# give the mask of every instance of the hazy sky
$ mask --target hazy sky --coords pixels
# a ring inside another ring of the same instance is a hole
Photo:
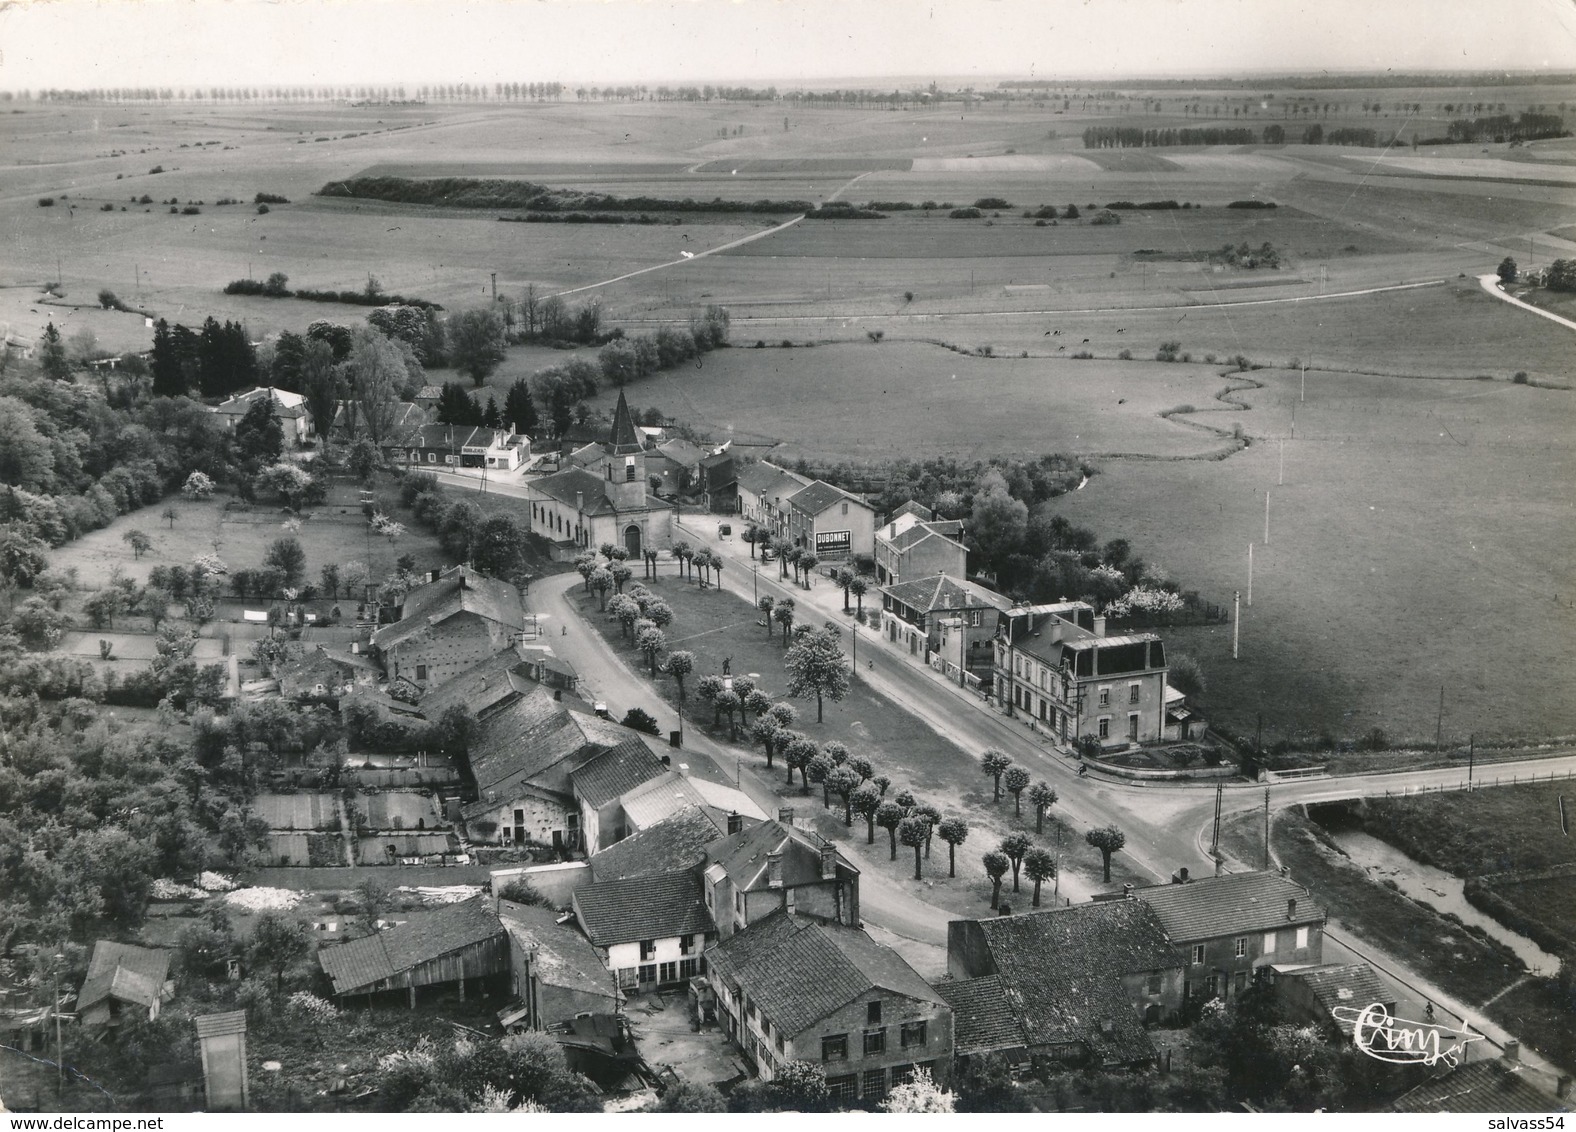
[[[1451,69],[1576,69],[1576,0],[470,0],[12,0],[0,9],[0,88],[136,85],[336,84],[366,82],[553,80],[571,83],[732,81],[789,85],[848,76],[948,77],[1021,75],[1045,78],[1258,72]]]

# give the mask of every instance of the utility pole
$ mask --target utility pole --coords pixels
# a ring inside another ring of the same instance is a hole
[[[492,302],[496,303],[498,298],[497,294],[496,277],[496,272],[490,273],[491,279]]]
[[[1285,438],[1281,438],[1279,445],[1279,463],[1278,486],[1284,486],[1284,468]]]
[[[1475,758],[1475,732],[1469,735],[1469,771],[1467,783],[1469,792],[1472,788],[1474,764]]]
[[[1301,364],[1301,383],[1300,400],[1305,402],[1306,398],[1306,363]]]
[[[1266,489],[1265,498],[1265,506],[1264,541],[1266,545],[1270,545],[1270,492]]]
[[[1270,788],[1265,787],[1264,812],[1263,859],[1263,867],[1266,872],[1271,868],[1270,843]]]
[[[1240,591],[1234,593],[1233,637],[1232,644],[1234,661],[1239,658],[1240,620]]]
[[[1217,788],[1213,832],[1211,848],[1211,857],[1218,862],[1219,858],[1219,844],[1223,798],[1223,784],[1217,782]]]
[[[1441,684],[1438,714],[1436,720],[1436,753],[1442,750],[1442,718],[1444,706],[1445,692],[1445,686]]]
[[[1253,571],[1253,544],[1250,542],[1248,549],[1248,570],[1247,593],[1247,606],[1251,609],[1252,597]]]

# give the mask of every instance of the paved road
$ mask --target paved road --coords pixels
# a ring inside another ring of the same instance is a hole
[[[1507,294],[1500,288],[1497,274],[1484,274],[1477,277],[1482,289],[1497,298],[1570,329],[1576,330],[1576,322],[1533,305]]]

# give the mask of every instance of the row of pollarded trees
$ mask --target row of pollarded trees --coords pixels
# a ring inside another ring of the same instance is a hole
[[[794,582],[807,588],[820,559],[809,548],[799,546],[787,539],[774,537],[757,524],[750,523],[744,531],[742,537],[751,547],[751,558],[755,557],[755,546],[761,546],[763,558],[767,552],[775,554],[780,564],[780,579],[786,579],[791,566],[794,573]],[[845,609],[846,605],[846,590],[845,586]]]
[[[981,861],[993,884],[991,907],[999,907],[1002,881],[1010,867],[1014,892],[1020,891],[1020,874],[1025,875],[1034,883],[1033,906],[1039,907],[1041,883],[1058,875],[1056,860],[1048,851],[1036,846],[1025,832],[1015,831],[1002,840],[997,850],[985,854]],[[1021,807],[1025,792],[1035,810],[1035,835],[1043,834],[1045,813],[1058,801],[1057,791],[1044,781],[1034,782],[1026,769],[1014,764],[1010,756],[997,749],[987,749],[981,757],[981,772],[993,780],[993,802],[999,804],[1003,789],[1014,796],[1015,816],[1021,818]],[[1085,835],[1086,842],[1102,854],[1104,882],[1110,883],[1111,856],[1125,845],[1125,834],[1114,826],[1089,829]]]

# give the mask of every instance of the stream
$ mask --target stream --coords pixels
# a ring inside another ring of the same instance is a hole
[[[1432,866],[1416,861],[1399,849],[1363,831],[1326,829],[1333,840],[1377,882],[1392,880],[1407,897],[1427,903],[1441,912],[1454,913],[1465,923],[1478,927],[1513,950],[1529,970],[1535,973],[1550,973],[1558,970],[1559,960],[1528,938],[1512,930],[1470,904],[1463,895],[1464,881]]]

